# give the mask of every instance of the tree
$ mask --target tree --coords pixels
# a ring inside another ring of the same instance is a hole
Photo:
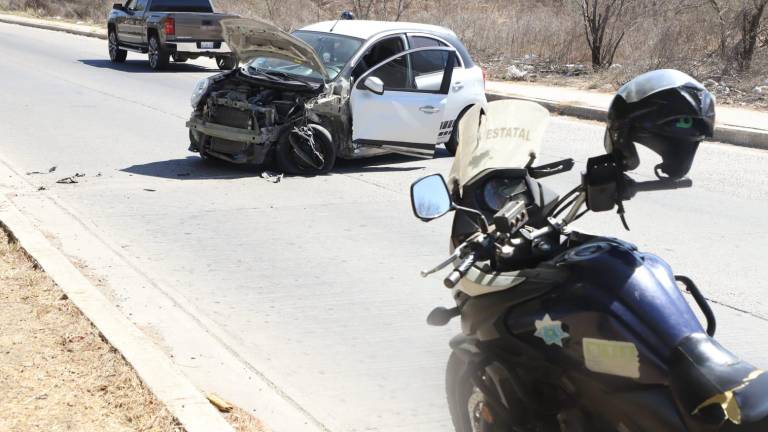
[[[590,51],[593,68],[598,69],[608,67],[613,64],[616,52],[624,37],[627,27],[626,18],[628,6],[633,0],[575,0],[578,5],[583,23],[586,40]]]
[[[719,49],[721,57],[725,63],[726,71],[735,65],[738,73],[743,73],[749,71],[755,51],[762,43],[765,33],[761,26],[762,19],[768,6],[768,0],[741,0],[737,2],[729,2],[725,0],[709,0],[709,4],[718,16],[721,32]]]
[[[375,0],[350,0],[352,5],[353,12],[356,18],[365,20],[369,18],[372,10],[377,1]]]

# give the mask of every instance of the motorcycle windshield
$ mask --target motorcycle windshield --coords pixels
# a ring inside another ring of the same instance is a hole
[[[460,190],[482,171],[493,168],[522,168],[527,165],[532,155],[537,155],[540,150],[545,129],[549,120],[549,112],[542,106],[533,102],[514,100],[500,100],[489,103],[487,115],[481,115],[481,107],[476,105],[466,112],[459,124],[459,144],[449,177],[451,186],[458,185]]]

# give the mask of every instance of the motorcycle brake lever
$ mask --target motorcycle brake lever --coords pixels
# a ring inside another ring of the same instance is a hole
[[[461,249],[457,248],[448,258],[433,268],[429,270],[422,270],[420,273],[423,278],[435,273],[440,270],[444,268],[453,262],[459,257],[461,253]]]
[[[423,278],[435,273],[446,267],[452,263],[458,258],[460,257],[465,247],[469,244],[474,241],[483,234],[478,232],[472,236],[463,243],[457,247],[456,247],[454,251],[449,257],[433,268],[428,270],[422,270],[420,273]]]

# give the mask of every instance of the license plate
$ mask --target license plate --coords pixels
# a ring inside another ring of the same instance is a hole
[[[214,42],[201,42],[200,45],[201,49],[213,49],[214,47]]]

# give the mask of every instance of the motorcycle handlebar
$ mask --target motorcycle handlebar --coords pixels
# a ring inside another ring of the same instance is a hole
[[[660,180],[637,182],[630,179],[627,186],[624,190],[622,198],[624,200],[628,200],[632,198],[639,192],[647,192],[679,189],[692,187],[693,183],[691,179],[687,178],[682,178],[675,180]]]
[[[457,285],[475,263],[477,259],[477,256],[474,252],[467,255],[451,273],[444,279],[444,283],[445,287],[452,289]]]
[[[691,179],[687,178],[683,178],[678,180],[664,180],[654,181],[638,182],[633,185],[633,189],[637,192],[659,191],[664,190],[669,190],[692,187],[693,184]]]

